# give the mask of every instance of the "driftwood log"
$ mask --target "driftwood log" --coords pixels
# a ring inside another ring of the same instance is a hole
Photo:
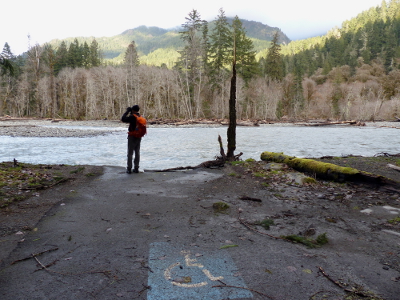
[[[153,125],[171,125],[175,126],[190,125],[221,125],[225,126],[229,124],[228,120],[224,119],[191,119],[187,120],[173,119],[150,119],[149,121],[148,119],[148,124]],[[260,122],[259,120],[238,120],[236,124],[238,126],[248,126],[252,127],[255,126],[259,126]],[[262,123],[267,124],[267,121]]]
[[[349,181],[359,183],[363,183],[374,184],[378,186],[386,186],[391,187],[393,191],[399,192],[400,183],[383,176],[361,171],[360,170],[348,167],[342,167],[334,164],[317,161],[312,159],[300,158],[284,155],[283,153],[263,152],[261,155],[261,160],[279,163],[285,163],[290,167],[298,171],[310,174],[318,178],[331,180],[341,182]]]
[[[359,121],[355,121],[354,120],[350,121],[330,121],[324,122],[306,123],[298,123],[295,125],[310,126],[320,126],[339,125],[350,125],[365,126],[365,123]]]
[[[395,170],[400,171],[400,167],[396,166],[392,164],[390,164],[386,165],[390,168],[394,169]]]

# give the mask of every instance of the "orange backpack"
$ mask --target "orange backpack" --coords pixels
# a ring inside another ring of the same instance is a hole
[[[147,133],[147,129],[146,128],[147,122],[145,118],[141,116],[135,116],[136,118],[136,127],[134,131],[127,132],[129,136],[133,136],[137,138],[141,138],[142,137]]]

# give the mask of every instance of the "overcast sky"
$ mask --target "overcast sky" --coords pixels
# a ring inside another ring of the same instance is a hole
[[[18,1],[7,1],[1,5],[0,28],[0,52],[6,41],[14,54],[20,54],[28,49],[29,44],[44,43],[56,38],[60,39],[79,36],[97,37],[117,35],[128,29],[134,28],[141,25],[156,26],[167,29],[179,26],[185,22],[185,18],[192,9],[196,9],[204,20],[211,21],[217,17],[219,9],[222,7],[228,17],[240,16],[239,18],[255,21],[274,27],[278,27],[292,40],[301,39],[324,34],[330,29],[336,26],[340,27],[343,21],[351,19],[363,11],[381,4],[383,0],[337,0],[333,1],[313,0],[246,0],[242,1],[228,0],[118,0],[106,1],[70,0],[66,1],[52,0],[22,0]],[[30,43],[27,36],[30,35]]]

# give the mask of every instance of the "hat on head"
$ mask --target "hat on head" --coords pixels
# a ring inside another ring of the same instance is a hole
[[[136,112],[137,112],[141,109],[140,108],[138,105],[134,105],[133,107],[132,105],[132,110]]]

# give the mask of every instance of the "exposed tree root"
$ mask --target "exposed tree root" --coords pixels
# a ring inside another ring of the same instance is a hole
[[[239,154],[235,155],[232,157],[227,157],[224,150],[221,138],[219,134],[218,139],[218,140],[220,148],[220,155],[222,156],[218,156],[214,159],[216,160],[202,162],[198,165],[194,166],[179,167],[163,169],[159,169],[151,170],[146,169],[143,171],[148,172],[171,172],[185,170],[191,169],[208,168],[219,168],[224,167],[225,163],[229,161],[238,161],[243,154],[241,151]]]

